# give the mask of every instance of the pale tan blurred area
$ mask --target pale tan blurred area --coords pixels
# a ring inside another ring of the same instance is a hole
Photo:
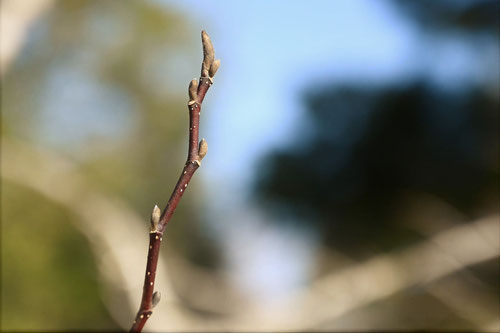
[[[171,330],[178,331],[262,330],[355,329],[367,329],[362,320],[374,321],[372,311],[362,312],[363,308],[373,302],[381,302],[402,291],[417,287],[426,289],[432,296],[461,313],[464,317],[476,321],[482,330],[497,331],[499,327],[497,295],[490,294],[483,284],[466,273],[456,274],[468,266],[495,259],[500,251],[500,221],[498,216],[491,216],[463,226],[454,227],[433,235],[429,240],[395,253],[377,256],[365,262],[345,264],[344,268],[330,272],[291,296],[288,306],[261,310],[258,304],[253,304],[240,298],[225,285],[220,273],[201,271],[173,254],[169,258],[171,265],[160,265],[157,283],[162,292],[162,300],[148,324],[148,329],[155,331]],[[146,238],[138,239],[137,235],[143,231],[141,218],[115,198],[106,197],[96,189],[87,185],[83,176],[76,173],[73,164],[47,151],[38,151],[4,140],[3,151],[3,178],[27,186],[76,211],[75,225],[89,240],[99,267],[99,273],[104,284],[104,298],[110,311],[123,328],[127,328],[140,296],[141,280],[137,278],[137,268],[144,265],[143,251],[147,244]],[[187,290],[173,291],[172,275],[179,275]],[[206,319],[204,315],[195,314],[199,311],[219,313],[224,319]],[[409,323],[398,322],[396,328],[405,329]],[[388,323],[378,323],[380,329],[391,327]],[[354,318],[344,314],[358,309]],[[426,328],[425,323],[414,323],[416,328]],[[177,295],[182,291],[184,302]]]
[[[408,219],[415,219],[415,227],[426,239],[391,253],[376,253],[366,260],[355,261],[334,250],[320,248],[316,251],[317,271],[313,281],[298,288],[287,296],[287,302],[264,306],[228,281],[230,272],[220,265],[203,266],[186,257],[189,251],[170,239],[177,234],[167,232],[156,282],[163,298],[146,325],[147,331],[271,331],[421,329],[475,329],[494,332],[500,330],[498,295],[470,272],[468,267],[498,260],[500,249],[500,218],[496,213],[474,221],[460,221],[464,216],[437,198],[428,196],[419,214],[408,214]],[[147,247],[148,224],[142,210],[129,204],[130,197],[118,195],[121,184],[101,184],[101,178],[115,176],[114,168],[101,174],[87,164],[65,153],[22,137],[9,130],[2,138],[2,188],[6,182],[42,197],[57,206],[54,210],[66,211],[71,218],[64,222],[85,237],[97,269],[98,292],[111,319],[102,319],[113,328],[128,329],[140,300]],[[10,82],[2,80],[21,52],[31,25],[57,4],[50,0],[30,1],[3,0],[1,6],[1,60],[2,86],[9,86]],[[3,308],[18,305],[4,304],[2,310],[2,329],[24,329],[23,322],[6,320]],[[171,184],[182,164],[182,157],[175,156],[170,166],[168,180]],[[180,126],[173,140],[181,143],[185,119],[174,118],[172,127]],[[423,307],[435,307],[434,316],[423,322],[417,311]],[[416,312],[404,318],[394,317],[395,309],[403,306]],[[149,121],[170,119],[171,114],[157,118],[149,114],[143,120],[147,131]],[[128,144],[116,147],[125,162]],[[170,192],[166,189],[147,197],[148,201]],[[2,200],[2,207],[21,205],[22,203]],[[198,207],[196,199],[185,199],[187,206]],[[194,185],[189,195],[200,197],[200,190]],[[130,79],[137,91],[145,88],[134,79]],[[189,237],[180,230],[178,234],[189,244]],[[54,326],[31,327],[36,330],[48,330]],[[138,172],[123,173],[131,177],[141,174],[141,166]],[[2,226],[14,224],[3,216]],[[65,300],[66,311],[72,311],[70,301]],[[122,186],[141,187],[133,182]],[[454,321],[457,315],[467,322]],[[2,113],[10,112],[2,104]],[[181,211],[182,216],[190,216],[189,212]],[[174,147],[178,149],[185,148],[182,143]],[[10,288],[6,284],[4,279],[2,289]],[[98,155],[97,160],[109,158]],[[32,221],[14,221],[28,224]],[[153,109],[158,105],[145,105]],[[47,298],[54,303],[60,300]]]
[[[53,0],[34,0],[26,1],[4,0],[1,2],[0,23],[0,36],[1,40],[0,63],[0,73],[3,74],[6,70],[13,59],[17,54],[22,46],[26,34],[31,22],[49,8],[53,4]]]

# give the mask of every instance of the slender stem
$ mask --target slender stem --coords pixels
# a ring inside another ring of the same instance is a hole
[[[162,239],[162,234],[158,232],[151,232],[149,246],[146,269],[146,274],[144,283],[142,299],[139,310],[134,321],[130,331],[133,332],[141,332],[147,320],[152,314],[153,305],[152,302],[154,289],[154,285],[159,254],[160,247]]]
[[[193,175],[200,165],[202,160],[206,153],[207,148],[205,140],[199,141],[199,125],[201,112],[201,108],[205,95],[212,83],[212,79],[220,63],[218,60],[214,61],[214,56],[213,47],[209,38],[206,32],[202,31],[202,38],[204,54],[204,59],[202,65],[202,73],[198,83],[194,80],[190,85],[190,100],[188,104],[189,114],[189,131],[188,154],[187,160],[177,183],[164,210],[158,218],[155,210],[153,211],[148,253],[142,298],[139,310],[129,332],[141,332],[148,319],[152,315],[154,307],[160,298],[155,299],[155,281],[160,248],[164,231],[184,193]]]
[[[160,219],[158,230],[163,233],[164,229],[171,218],[195,171],[199,168],[201,162],[198,155],[199,143],[199,125],[201,110],[201,104],[204,98],[205,94],[209,89],[211,82],[204,78],[200,78],[200,83],[197,90],[203,92],[201,100],[188,106],[189,110],[190,120],[188,152],[188,158],[182,172],[176,185],[164,210]],[[199,94],[197,98],[201,98]]]

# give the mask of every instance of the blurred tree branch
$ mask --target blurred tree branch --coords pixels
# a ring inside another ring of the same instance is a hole
[[[201,75],[199,82],[194,79],[191,81],[188,89],[190,99],[188,103],[189,115],[189,127],[188,158],[179,179],[161,216],[158,206],[154,207],[151,219],[151,226],[150,239],[141,305],[131,328],[130,332],[141,332],[147,320],[152,314],[152,310],[156,306],[160,299],[160,293],[154,291],[154,286],[161,242],[166,225],[170,220],[188,185],[193,175],[200,165],[202,160],[206,154],[208,149],[206,141],[203,139],[199,142],[199,123],[202,105],[205,95],[212,83],[213,78],[220,64],[220,60],[215,60],[214,49],[211,41],[206,31],[201,32],[204,56],[202,64]]]
[[[446,278],[442,283],[431,284],[426,290],[430,294],[462,317],[473,323],[476,328],[487,331],[500,331],[500,319],[499,315],[500,311],[497,294],[490,289],[486,283],[472,274],[467,269],[460,273]]]
[[[133,312],[135,296],[131,291],[138,287],[136,282],[133,278],[137,266],[144,261],[139,254],[141,247],[147,245],[135,236],[141,232],[141,218],[123,202],[116,198],[109,196],[90,186],[89,181],[78,172],[78,166],[58,154],[39,148],[35,148],[10,140],[2,138],[2,180],[9,180],[36,191],[69,209],[80,218],[75,221],[75,225],[81,233],[85,235],[89,241],[98,265],[100,273],[107,287],[105,300],[110,311],[119,324],[124,325],[129,322],[129,317]],[[164,298],[167,303],[178,303],[177,297],[171,289],[166,270],[162,267],[162,277],[161,282],[164,287]],[[178,316],[173,316],[168,320],[177,321]],[[128,244],[126,249],[122,246],[124,242]],[[125,290],[126,302],[122,299]]]
[[[233,304],[231,316],[208,320],[186,310],[172,289],[165,266],[161,266],[161,274],[158,281],[163,287],[163,300],[158,309],[169,316],[155,316],[150,329],[195,330],[199,329],[219,331],[223,329],[255,330],[260,329],[305,329],[315,327],[328,320],[334,320],[349,312],[363,307],[372,302],[383,299],[399,291],[419,285],[425,289],[434,281],[461,271],[468,266],[498,257],[500,247],[498,214],[489,217],[447,229],[414,246],[392,254],[382,255],[329,274],[296,293],[288,307],[276,309],[262,309],[257,305]],[[141,218],[119,201],[95,190],[75,171],[75,165],[55,154],[3,139],[2,146],[2,178],[30,188],[67,207],[82,218],[76,225],[92,244],[101,274],[106,284],[108,296],[105,300],[114,317],[123,325],[127,325],[127,316],[131,314],[136,295],[130,291],[136,289],[137,281],[133,277],[137,267],[143,260],[138,253],[146,243],[137,238]],[[203,294],[205,289],[215,285],[206,286],[208,275],[203,275],[202,280],[192,280],[198,289],[198,294]],[[117,294],[125,292],[128,307],[124,308]],[[498,323],[491,323],[483,329],[493,330],[498,327]],[[123,242],[127,242],[127,249],[121,250]],[[190,280],[196,277],[188,273]],[[103,227],[107,236],[102,236]],[[216,306],[218,302],[211,302],[212,306]],[[438,292],[431,288],[431,293]]]
[[[274,323],[287,322],[287,326],[279,325],[274,328],[285,329],[289,328],[300,329],[317,328],[320,323],[333,320],[348,312],[366,305],[377,300],[383,299],[399,291],[419,285],[426,286],[432,282],[459,271],[471,265],[497,258],[500,251],[500,245],[499,214],[491,216],[443,231],[414,246],[392,254],[380,255],[337,272],[331,274],[315,282],[311,287],[299,293],[289,302],[290,306],[281,312],[289,319],[279,318],[270,319]],[[308,316],[301,316],[300,313],[308,313]]]

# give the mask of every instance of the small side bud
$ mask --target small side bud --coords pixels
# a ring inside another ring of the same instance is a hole
[[[161,213],[160,208],[156,205],[155,204],[151,217],[151,231],[154,232],[158,230],[158,226],[160,219]]]
[[[209,70],[209,74],[210,78],[213,78],[217,71],[220,66],[220,59],[216,59],[218,60],[213,61],[211,65]]]
[[[189,91],[188,89],[190,101],[196,101],[197,99],[197,98],[198,81],[195,79],[194,79],[190,82],[189,87]]]
[[[200,162],[203,159],[207,153],[208,149],[208,145],[206,140],[204,139],[202,139],[199,144],[198,153],[198,158]]]
[[[201,75],[203,77],[209,77],[209,70],[214,60],[215,55],[213,45],[208,34],[204,31],[201,32],[204,59],[203,59]]]
[[[156,305],[160,302],[161,298],[161,293],[159,291],[155,291],[153,294],[152,299],[152,304],[153,308],[157,306]]]

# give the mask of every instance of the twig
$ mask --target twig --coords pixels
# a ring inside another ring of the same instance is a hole
[[[165,208],[161,214],[158,206],[155,206],[151,217],[151,225],[150,238],[143,292],[140,307],[132,326],[129,332],[141,332],[148,318],[152,315],[152,311],[154,307],[160,300],[160,292],[154,292],[154,286],[160,247],[164,231],[173,214],[193,175],[200,166],[202,160],[206,154],[208,147],[206,141],[203,139],[199,142],[199,123],[202,104],[206,93],[213,82],[213,78],[220,64],[220,60],[214,60],[214,49],[208,34],[202,30],[201,37],[202,35],[203,52],[204,58],[202,63],[201,76],[198,82],[195,78],[190,82],[189,89],[189,95],[190,99],[188,103],[189,115],[189,132],[188,157],[184,168]]]

